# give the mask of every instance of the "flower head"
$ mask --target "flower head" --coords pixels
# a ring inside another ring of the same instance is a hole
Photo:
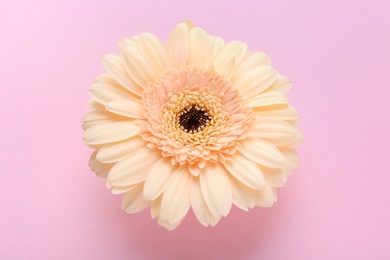
[[[150,207],[152,217],[158,219],[158,223],[171,230],[178,226],[191,208],[200,222],[205,226],[217,224],[221,217],[228,215],[233,204],[245,211],[255,206],[268,207],[276,201],[275,187],[283,186],[289,173],[297,166],[298,157],[294,148],[302,142],[302,135],[296,127],[297,113],[289,104],[285,94],[292,84],[272,68],[268,57],[263,52],[249,52],[245,44],[237,41],[225,43],[221,38],[209,35],[202,29],[184,21],[174,28],[165,46],[156,36],[146,33],[125,39],[119,44],[120,55],[107,55],[102,61],[108,73],[99,75],[89,91],[91,99],[87,105],[94,110],[83,117],[84,142],[95,149],[90,160],[90,166],[98,176],[107,178],[107,184],[114,194],[125,194],[122,200],[122,208],[128,213],[134,213]]]

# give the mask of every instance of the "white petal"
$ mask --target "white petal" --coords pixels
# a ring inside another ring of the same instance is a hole
[[[193,65],[198,64],[205,69],[208,69],[211,63],[212,54],[211,43],[208,35],[202,28],[196,27],[190,31],[189,38],[189,55],[188,64]]]
[[[152,150],[147,148],[142,148],[132,153],[125,158],[118,162],[111,170],[108,175],[108,181],[114,186],[126,186],[135,184],[144,181],[148,173],[149,168],[160,158],[160,154],[156,150]]]
[[[143,108],[141,104],[139,103],[133,102],[129,100],[116,100],[110,102],[106,104],[106,109],[111,112],[117,114],[127,117],[134,118],[143,119],[145,118],[143,114]]]
[[[121,207],[125,212],[130,214],[139,212],[143,210],[148,207],[150,203],[144,200],[142,195],[142,191],[143,185],[136,185],[136,186],[126,193],[122,199],[121,206]]]
[[[138,36],[137,38],[138,46],[139,49],[156,69],[159,71],[164,70],[168,65],[168,56],[166,50],[161,41],[159,38],[149,33],[144,33]]]
[[[181,220],[185,216],[188,211],[190,207],[189,196],[189,174],[186,167],[183,166],[176,169],[176,171],[172,173],[171,177],[163,195],[161,206],[161,210],[159,216],[159,220],[165,222],[171,223],[175,223]]]
[[[271,119],[259,119],[253,121],[246,133],[249,137],[254,137],[266,140],[277,146],[285,145],[289,144],[294,141],[297,135],[297,131],[296,127],[284,121]]]
[[[102,144],[120,141],[134,136],[138,134],[141,128],[133,121],[116,121],[114,122],[106,122],[102,124],[98,124],[90,126],[87,130],[84,131],[83,138],[84,142],[90,145]]]
[[[293,107],[286,105],[287,106],[275,107],[268,109],[254,108],[254,116],[255,118],[264,119],[274,119],[279,120],[294,121],[299,119],[298,115],[296,111]]]
[[[257,192],[256,202],[256,206],[263,207],[269,207],[273,205],[276,200],[276,192],[274,195],[274,192],[271,186],[267,185],[266,184],[263,188],[258,191]]]
[[[127,73],[122,63],[122,61],[120,57],[115,55],[106,55],[103,60],[103,65],[105,68],[115,80],[127,89],[133,93],[139,96],[140,96],[142,92],[142,88],[139,87],[130,77]]]
[[[261,93],[267,89],[275,82],[277,74],[273,68],[268,66],[260,66],[247,71],[241,75],[240,74],[235,82],[234,81],[233,87],[238,90],[244,100],[245,99],[249,98],[257,94]]]
[[[261,188],[264,184],[264,178],[260,168],[258,167],[256,163],[250,160],[244,156],[238,153],[236,153],[233,157],[231,161],[227,161],[223,164],[226,169],[238,180],[249,187],[253,189],[257,189]]]
[[[288,102],[287,98],[283,93],[275,91],[268,91],[254,96],[248,99],[248,106],[251,107],[263,107],[275,105],[283,105],[288,104]]]
[[[231,64],[228,64],[233,62],[233,66],[235,63],[235,61],[239,59],[245,54],[246,50],[246,46],[244,43],[237,41],[234,41],[227,43],[219,52],[216,56],[213,62],[213,65],[216,72],[219,73],[226,71],[225,65],[226,66],[231,66]]]
[[[92,171],[94,171],[97,176],[101,178],[107,178],[108,173],[113,166],[113,164],[104,164],[99,161],[96,159],[97,151],[96,149],[91,156],[89,160],[89,166]]]
[[[213,216],[209,210],[206,203],[201,190],[199,178],[197,177],[191,176],[190,185],[190,200],[192,209],[195,215],[202,225],[207,226],[211,225],[216,217]]]
[[[267,166],[273,168],[283,168],[286,162],[283,155],[275,146],[268,142],[264,140],[252,138],[246,138],[241,144],[242,148],[239,152],[249,159],[261,165]]]
[[[174,28],[169,37],[167,45],[167,50],[171,65],[176,68],[180,68],[185,67],[187,63],[189,50],[189,31],[188,27],[186,23],[180,23]]]
[[[110,163],[117,162],[121,160],[131,153],[140,149],[147,146],[145,145],[147,145],[139,136],[115,143],[111,143],[103,145],[99,150],[97,154],[97,159],[101,162],[106,163]]]
[[[170,159],[166,158],[162,158],[156,162],[150,169],[144,184],[144,196],[145,200],[153,200],[160,196],[163,192],[173,171],[177,168],[171,164]]]
[[[124,61],[124,66],[127,72],[134,81],[141,87],[145,88],[148,82],[154,79],[157,74],[156,70],[152,63],[141,53],[136,49],[131,47],[127,47],[124,51],[123,57]]]
[[[285,93],[290,89],[292,84],[290,80],[289,80],[285,77],[281,75],[278,75],[276,80],[269,89],[271,90],[278,91],[284,93]]]
[[[203,196],[210,211],[213,215],[218,216],[227,216],[230,211],[232,202],[232,196],[231,185],[229,179],[225,170],[219,163],[210,163],[205,167],[203,171],[200,175],[200,183]]]
[[[133,94],[127,90],[122,87],[115,85],[111,83],[97,82],[95,82],[91,87],[89,91],[89,95],[95,100],[101,104],[106,104],[109,102],[116,100],[128,100],[134,102],[140,103],[141,102],[141,98],[140,97]]]

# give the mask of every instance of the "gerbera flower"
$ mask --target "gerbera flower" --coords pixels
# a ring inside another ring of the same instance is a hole
[[[115,195],[124,193],[121,208],[128,213],[134,213],[150,207],[152,218],[157,218],[159,224],[171,230],[177,227],[185,217],[191,208],[199,221],[206,226],[215,226],[222,217],[227,216],[233,204],[245,211],[255,206],[268,207],[276,201],[275,187],[283,187],[289,173],[297,166],[298,157],[294,147],[301,143],[302,137],[295,125],[298,119],[297,113],[289,104],[285,94],[292,83],[272,68],[268,56],[261,52],[249,52],[245,44],[238,41],[225,43],[221,38],[209,35],[202,29],[184,21],[174,28],[167,43],[163,44],[155,35],[145,33],[124,39],[119,45],[120,55],[108,55],[102,60],[107,72],[97,77],[89,92],[91,99],[87,105],[94,110],[83,118],[84,142],[96,150],[90,158],[90,167],[100,177],[107,178],[107,185]]]

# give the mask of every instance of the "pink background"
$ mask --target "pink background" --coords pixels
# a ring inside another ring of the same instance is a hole
[[[2,1],[0,7],[0,114],[1,205],[0,226],[0,259],[390,259],[390,82],[390,5],[388,0],[272,1],[91,1],[74,1]],[[300,150],[301,164],[284,188],[279,189],[279,201],[274,207],[266,209],[256,208],[248,213],[236,209],[215,228],[206,229],[198,224],[192,213],[175,232],[167,232],[151,220],[147,211],[134,215],[125,215],[120,208],[120,197],[111,195],[102,179],[97,179],[86,164],[91,150],[82,144],[80,118],[86,111],[87,91],[95,76],[104,71],[100,60],[106,52],[117,52],[117,42],[124,37],[146,31],[154,33],[165,40],[174,24],[189,18],[212,34],[219,35],[228,40],[238,39],[247,42],[250,50],[263,50],[271,56],[274,66],[293,81],[294,85],[288,96],[302,117],[300,126],[305,136],[305,143]]]

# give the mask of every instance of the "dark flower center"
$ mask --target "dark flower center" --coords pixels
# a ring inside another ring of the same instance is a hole
[[[190,106],[179,113],[179,120],[178,118],[179,123],[183,128],[186,132],[195,132],[203,129],[209,121],[211,119],[209,115],[205,111],[200,108],[194,106]]]

